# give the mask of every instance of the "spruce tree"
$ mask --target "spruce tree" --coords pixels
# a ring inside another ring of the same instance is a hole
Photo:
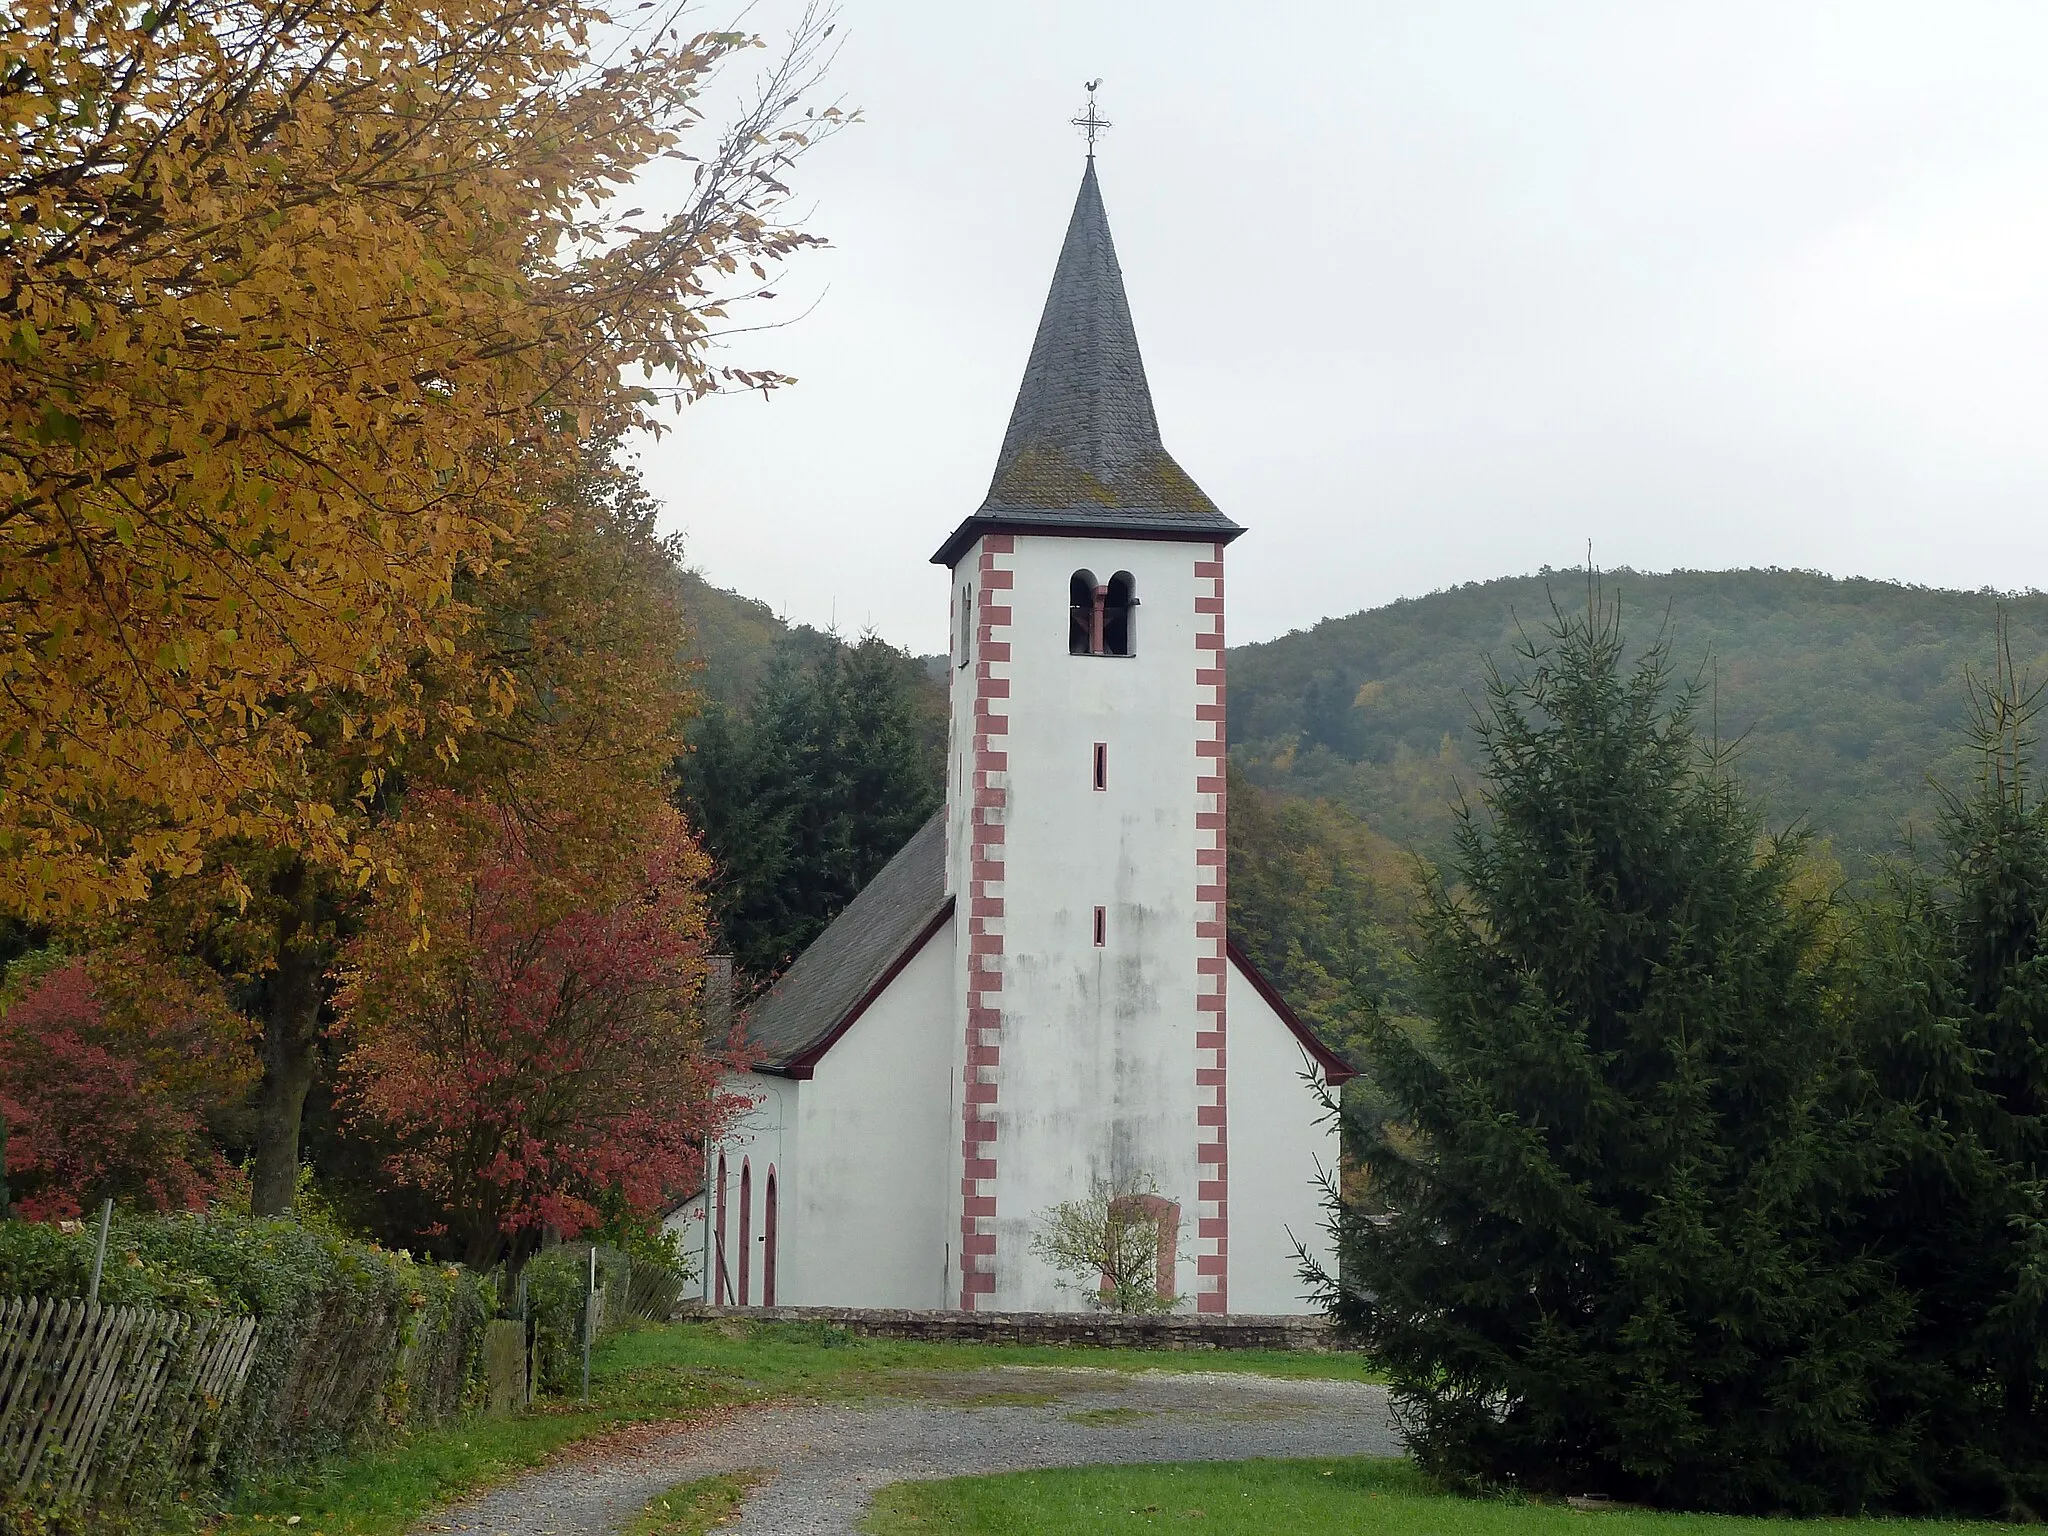
[[[745,708],[713,706],[698,723],[691,752],[678,766],[679,798],[720,866],[713,907],[723,940],[751,985],[771,982],[893,856],[936,808],[943,796],[944,715],[916,660],[871,635],[849,648],[809,631],[780,645]]]
[[[1856,992],[1864,1055],[1882,1103],[1890,1174],[1868,1210],[1870,1246],[1890,1263],[1914,1303],[1902,1366],[1885,1398],[1885,1418],[1921,1439],[1901,1503],[2034,1519],[2048,1517],[2048,1066],[2048,808],[2032,789],[2033,719],[2040,695],[2014,678],[2001,625],[1996,678],[1971,682],[1975,782],[1966,793],[1944,795],[1938,868],[1891,870],[1887,892],[1866,914]]]
[[[1866,1131],[1850,1109],[1847,1032],[1828,1010],[1819,906],[1791,895],[1801,840],[1767,836],[1720,753],[1694,734],[1696,690],[1672,687],[1664,642],[1628,667],[1617,617],[1590,595],[1584,616],[1557,614],[1547,642],[1526,647],[1521,677],[1491,676],[1480,734],[1486,804],[1461,812],[1451,882],[1432,886],[1419,959],[1424,1028],[1373,1028],[1374,1114],[1355,1126],[1376,1188],[1337,1220],[1343,1278],[1333,1308],[1390,1374],[1411,1451],[1425,1468],[1449,1479],[1699,1508],[1804,1511],[1862,1506],[1887,1489],[1894,1443],[1869,1426],[1871,1379],[1890,1356],[1900,1310],[1878,1267],[1843,1251],[1840,1212],[1869,1179]]]
[[[944,797],[945,698],[923,675],[921,663],[870,634],[845,653],[839,670],[835,792],[844,813],[846,850],[856,878],[848,899],[887,862],[931,816]]]

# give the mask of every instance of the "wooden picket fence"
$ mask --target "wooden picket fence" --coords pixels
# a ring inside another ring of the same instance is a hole
[[[35,1503],[112,1503],[189,1482],[204,1474],[218,1449],[219,1433],[246,1383],[257,1342],[257,1322],[248,1317],[192,1316],[155,1308],[90,1306],[82,1301],[16,1297],[0,1301],[0,1489],[25,1498],[39,1481]]]
[[[667,1322],[675,1313],[688,1282],[684,1274],[665,1266],[635,1258],[630,1260],[626,1307],[631,1316],[649,1321]]]

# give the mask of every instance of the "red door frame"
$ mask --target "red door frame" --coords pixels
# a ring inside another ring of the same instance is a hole
[[[778,1183],[775,1167],[771,1164],[768,1170],[765,1189],[764,1220],[763,1307],[776,1306],[776,1271],[778,1239]]]
[[[752,1215],[750,1159],[743,1159],[739,1193],[740,1206],[739,1223],[738,1293],[739,1305],[743,1307],[750,1305],[750,1268]]]
[[[715,1243],[714,1304],[722,1306],[728,1303],[727,1224],[727,1168],[725,1156],[722,1150],[718,1156],[715,1202]]]

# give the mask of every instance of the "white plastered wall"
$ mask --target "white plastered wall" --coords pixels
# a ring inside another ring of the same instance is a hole
[[[1334,1258],[1316,1174],[1319,1167],[1335,1175],[1340,1143],[1335,1125],[1318,1123],[1322,1112],[1313,1089],[1301,1079],[1310,1062],[1299,1040],[1233,961],[1228,981],[1230,1149],[1230,1301],[1235,1313],[1300,1314],[1318,1310],[1305,1298],[1295,1246],[1298,1239],[1327,1271],[1334,1272]]]
[[[772,1170],[776,1175],[778,1207],[777,1304],[785,1304],[791,1232],[788,1218],[796,1170],[799,1110],[804,1083],[765,1074],[748,1072],[727,1078],[723,1090],[755,1101],[711,1151],[706,1181],[712,1193],[712,1221],[698,1231],[707,1245],[704,1260],[707,1294],[718,1297],[719,1238],[716,1194],[720,1155],[724,1158],[725,1217],[723,1234],[728,1304],[760,1305],[763,1297],[768,1179]],[[745,1291],[740,1290],[743,1174],[750,1173],[750,1216],[746,1223],[748,1258]]]
[[[662,1223],[662,1232],[674,1238],[690,1272],[693,1276],[679,1293],[679,1300],[697,1300],[703,1297],[704,1221],[706,1197],[700,1192],[666,1215]]]
[[[1078,1310],[1087,1302],[1029,1249],[1036,1221],[1050,1206],[1085,1196],[1091,1179],[1148,1175],[1182,1210],[1182,1292],[1192,1292],[1198,1173],[1196,1159],[1196,726],[1195,561],[1210,558],[1209,543],[1019,535],[1002,564],[1011,572],[1010,607],[1002,883],[1002,1058],[994,1107],[996,1292],[985,1304],[1001,1309]],[[1133,574],[1139,603],[1131,658],[1071,656],[1067,649],[1069,578],[1083,568],[1105,583],[1118,570]],[[963,790],[972,758],[973,667],[955,671],[952,889],[966,895]],[[1109,788],[1093,789],[1092,752],[1097,741],[1109,744]],[[979,562],[979,545],[955,569],[955,598]],[[1095,906],[1107,907],[1107,943],[1093,945]],[[955,1082],[965,1067],[962,1042],[954,1050]],[[957,1144],[949,1161],[956,1182],[962,1169]]]
[[[957,1026],[953,1014],[954,923],[948,920],[924,945],[816,1065],[799,1101],[801,1144],[815,1154],[785,1186],[778,1302],[788,1305],[936,1308],[951,1305],[948,1180],[952,1167],[948,1148],[959,1138],[951,1075]]]

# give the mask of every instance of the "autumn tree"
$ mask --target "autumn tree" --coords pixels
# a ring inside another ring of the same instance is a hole
[[[729,1042],[705,1039],[699,1007],[704,970],[704,857],[677,813],[658,811],[627,868],[587,841],[587,827],[536,827],[503,811],[430,792],[414,797],[395,832],[425,899],[418,918],[393,905],[376,908],[347,950],[337,1004],[344,1104],[398,1138],[392,1172],[433,1197],[468,1263],[522,1265],[549,1226],[570,1237],[619,1210],[644,1219],[701,1175],[701,1145],[738,1106],[717,1090]]]
[[[611,443],[597,442],[571,468],[532,488],[532,507],[515,539],[486,572],[461,577],[457,593],[475,616],[446,654],[416,654],[408,674],[416,697],[436,712],[459,706],[473,718],[455,744],[415,742],[390,750],[349,728],[350,697],[286,701],[308,740],[303,760],[357,844],[387,822],[412,791],[435,788],[489,800],[518,819],[608,826],[616,843],[663,806],[667,770],[692,705],[676,548],[656,530],[655,505]],[[403,879],[363,885],[336,866],[294,849],[243,842],[218,845],[204,874],[172,884],[138,916],[186,933],[223,972],[238,979],[262,1025],[263,1073],[255,1131],[252,1203],[259,1213],[282,1211],[294,1196],[306,1097],[327,1067],[323,1017],[330,966],[374,900],[405,900]],[[380,773],[376,795],[360,798],[355,789],[369,773]],[[251,893],[239,902],[222,896],[232,883]]]
[[[239,1098],[253,1075],[246,1045],[247,1026],[202,967],[173,963],[134,941],[77,955],[49,952],[15,965],[0,993],[0,1114],[7,1126],[5,1174],[16,1209],[32,1220],[73,1217],[108,1197],[156,1210],[200,1208],[227,1170],[209,1134],[208,1116]]]
[[[295,699],[347,699],[331,723],[371,760],[352,794],[377,794],[381,749],[427,737],[445,746],[476,718],[470,698],[423,699],[415,658],[450,653],[469,617],[460,578],[487,570],[531,512],[530,486],[585,432],[642,425],[658,398],[778,382],[712,361],[706,345],[732,302],[763,290],[768,266],[814,238],[778,220],[790,161],[836,118],[801,107],[827,28],[815,15],[720,138],[703,144],[703,89],[750,40],[735,33],[689,33],[665,10],[624,37],[590,4],[463,0],[428,8],[320,0],[113,0],[96,6],[17,5],[0,24],[0,201],[0,411],[0,908],[38,917],[141,898],[153,873],[194,871],[213,841],[288,848],[318,864],[364,869]],[[679,208],[658,217],[619,206],[621,190],[663,161],[694,167]]]
[[[1420,902],[1417,862],[1335,802],[1287,797],[1259,788],[1234,764],[1229,768],[1229,934],[1327,1043],[1348,1056],[1363,1058],[1365,1019],[1376,1010],[1388,1016],[1411,1016],[1416,1010],[1414,963],[1409,952],[1417,937],[1416,915]]]

